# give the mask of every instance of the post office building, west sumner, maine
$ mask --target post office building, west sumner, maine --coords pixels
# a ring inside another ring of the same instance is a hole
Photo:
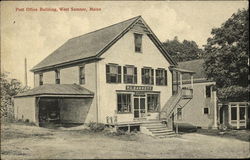
[[[147,121],[151,121],[170,118],[174,109],[179,101],[181,97],[192,98],[192,95],[184,96],[179,84],[175,85],[179,90],[173,90],[174,85],[172,82],[173,73],[191,75],[191,80],[194,72],[177,68],[177,64],[168,54],[163,47],[160,41],[146,23],[141,16],[133,18],[86,34],[70,39],[38,64],[31,69],[34,74],[34,83],[35,87],[27,92],[19,94],[15,98],[15,114],[17,119],[26,119],[37,124],[49,121],[58,121],[62,123],[82,123],[95,122],[109,124],[122,123],[126,124]],[[186,88],[187,94],[192,94],[192,88]]]

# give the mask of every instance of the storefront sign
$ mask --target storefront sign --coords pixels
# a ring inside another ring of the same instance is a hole
[[[140,91],[152,91],[153,89],[153,87],[151,86],[126,86],[126,90]]]

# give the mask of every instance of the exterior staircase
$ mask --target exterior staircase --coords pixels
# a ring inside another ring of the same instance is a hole
[[[165,124],[160,121],[153,121],[155,122],[150,122],[142,124],[141,127],[141,132],[148,135],[159,138],[163,138],[174,137],[176,135],[175,132],[167,128]]]

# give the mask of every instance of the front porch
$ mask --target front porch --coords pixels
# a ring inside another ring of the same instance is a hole
[[[228,127],[236,129],[243,129],[250,128],[250,110],[249,103],[247,102],[229,102],[225,103],[220,103],[218,104],[219,116],[218,114],[219,119],[219,123]]]

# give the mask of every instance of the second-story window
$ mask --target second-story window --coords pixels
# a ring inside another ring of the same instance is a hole
[[[164,69],[157,69],[156,72],[156,85],[167,85],[167,71]]]
[[[120,66],[116,64],[107,64],[106,67],[106,79],[107,83],[121,83],[121,66]]]
[[[135,84],[137,83],[137,68],[133,66],[124,66],[123,69],[124,79],[124,83]]]
[[[209,98],[211,97],[211,86],[206,86],[205,90],[206,94],[206,97]]]
[[[59,70],[55,70],[55,80],[56,84],[60,84],[60,71]]]
[[[134,33],[134,38],[135,48],[135,52],[142,52],[142,34],[140,34]]]
[[[40,73],[39,76],[39,85],[43,85],[43,73]]]
[[[80,66],[79,69],[79,84],[85,84],[85,67],[84,66]]]
[[[154,83],[154,70],[151,68],[142,68],[142,84],[149,84],[153,85]]]

